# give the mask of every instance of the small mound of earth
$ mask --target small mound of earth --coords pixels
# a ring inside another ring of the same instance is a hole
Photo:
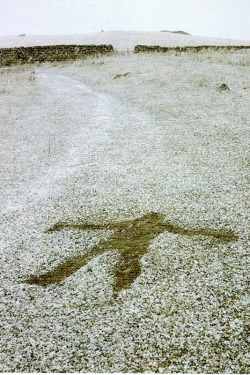
[[[221,85],[217,87],[217,91],[221,92],[224,91],[230,91],[229,86],[228,88],[227,84],[223,83]]]

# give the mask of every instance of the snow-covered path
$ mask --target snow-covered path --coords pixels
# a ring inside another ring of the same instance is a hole
[[[21,101],[28,100],[28,105],[23,108],[16,126],[19,132],[21,126],[25,133],[25,138],[21,138],[13,151],[11,147],[4,149],[3,164],[5,158],[10,161],[9,168],[18,166],[12,162],[18,158],[18,165],[22,170],[17,172],[21,180],[25,177],[21,175],[27,173],[27,179],[17,187],[23,189],[23,193],[36,191],[38,195],[45,194],[50,195],[59,188],[65,179],[69,179],[80,171],[100,169],[104,172],[111,173],[110,168],[115,168],[111,163],[115,164],[114,154],[120,169],[125,168],[126,164],[131,166],[131,161],[138,156],[133,153],[143,153],[149,155],[149,148],[153,147],[152,141],[156,135],[156,129],[152,129],[152,123],[140,112],[120,104],[117,100],[109,95],[96,92],[80,82],[64,75],[36,72],[36,88],[31,91],[22,93]],[[23,199],[17,191],[14,195],[24,204]],[[25,163],[28,159],[29,163],[29,176]],[[3,191],[2,199],[6,202]],[[13,126],[11,130],[13,136]]]

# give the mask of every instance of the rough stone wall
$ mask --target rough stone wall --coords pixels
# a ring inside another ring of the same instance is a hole
[[[147,52],[147,53],[154,52],[198,52],[210,50],[211,51],[233,51],[241,49],[249,49],[250,47],[250,46],[230,46],[232,45],[224,46],[209,45],[195,46],[190,46],[168,47],[156,46],[140,45],[136,45],[134,48],[134,53]]]
[[[74,60],[80,58],[85,58],[92,55],[92,56],[113,53],[114,49],[112,45],[54,45],[50,46],[42,46],[26,47],[4,48],[0,48],[0,66],[9,66],[15,64],[19,64],[39,62],[43,62],[47,61],[49,62],[70,60]]]

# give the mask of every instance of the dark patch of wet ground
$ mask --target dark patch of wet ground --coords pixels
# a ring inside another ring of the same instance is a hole
[[[32,275],[25,280],[26,283],[44,286],[60,282],[74,273],[89,262],[93,258],[105,252],[113,250],[120,252],[119,260],[114,268],[114,274],[115,278],[114,285],[114,293],[116,294],[123,289],[129,288],[131,284],[141,273],[141,265],[140,261],[143,255],[147,252],[151,241],[162,232],[166,231],[184,236],[211,236],[216,240],[222,242],[228,242],[237,240],[237,236],[232,231],[228,231],[203,229],[188,229],[178,226],[166,221],[164,215],[151,212],[139,218],[122,222],[105,225],[85,224],[57,223],[46,231],[47,233],[58,231],[63,229],[88,230],[97,230],[110,229],[116,231],[106,240],[101,240],[98,245],[94,246],[88,253],[69,258],[61,263],[52,270],[39,275]]]

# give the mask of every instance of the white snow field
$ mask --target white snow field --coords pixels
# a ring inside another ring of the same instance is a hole
[[[136,372],[249,373],[249,287],[247,278],[249,270],[249,92],[249,50],[235,52],[175,53],[142,54],[122,53],[72,62],[4,67],[0,69],[0,252],[1,259],[0,286],[0,372]],[[125,247],[132,253],[139,242],[134,228],[153,212],[163,218],[158,234],[152,236],[140,258],[140,268],[131,283],[114,294],[115,270]],[[86,264],[59,281],[45,286],[26,281],[32,276],[38,276],[50,271],[65,261],[98,249],[98,243],[103,250]],[[124,229],[115,229],[114,224],[127,221],[131,223]],[[58,223],[66,223],[58,231],[45,231]],[[82,230],[69,224],[82,225]]]
[[[215,38],[178,34],[167,32],[152,32],[130,31],[109,31],[104,32],[76,35],[43,35],[35,36],[31,35],[17,36],[0,36],[0,48],[24,46],[49,45],[76,44],[112,44],[115,49],[122,51],[133,50],[135,45],[139,44],[148,45],[179,46],[216,45],[250,45],[250,41],[244,40],[245,41],[238,40]]]

